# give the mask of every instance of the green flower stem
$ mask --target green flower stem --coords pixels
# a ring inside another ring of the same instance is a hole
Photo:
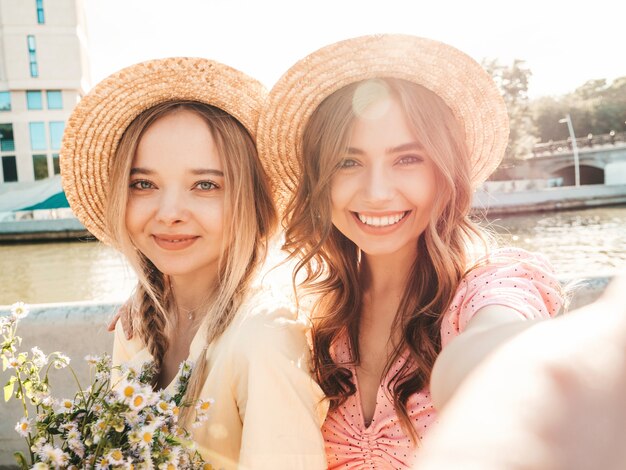
[[[106,440],[103,435],[99,442],[94,455],[94,460],[92,464],[92,470],[95,470],[95,466],[103,444]],[[106,424],[105,430],[107,430],[110,422],[110,414],[109,417],[106,422],[105,420],[105,426]]]
[[[16,368],[16,374],[18,386],[22,404],[24,411],[24,416],[27,420],[29,418],[28,409],[26,403],[24,388],[22,385],[21,374],[21,367]],[[26,440],[31,461],[34,465],[34,453],[31,448],[32,446],[32,440],[29,432],[29,436],[25,438]]]

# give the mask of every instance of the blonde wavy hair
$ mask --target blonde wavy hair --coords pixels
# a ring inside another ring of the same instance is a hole
[[[314,372],[319,383],[330,401],[331,408],[336,408],[356,391],[351,372],[342,364],[335,363],[331,351],[336,341],[345,335],[349,338],[352,353],[351,362],[356,365],[360,360],[358,334],[363,292],[360,280],[360,249],[332,225],[330,191],[331,181],[348,146],[356,109],[363,109],[380,99],[391,98],[399,103],[415,136],[435,164],[438,191],[428,226],[418,239],[417,259],[412,267],[393,325],[392,337],[401,338],[386,365],[385,375],[402,352],[408,348],[409,358],[390,382],[390,391],[403,428],[416,445],[417,437],[408,415],[407,404],[409,397],[427,386],[435,360],[441,349],[440,322],[472,260],[470,247],[478,246],[484,254],[490,242],[489,238],[469,217],[472,190],[470,162],[463,131],[451,111],[437,95],[419,85],[399,79],[385,78],[351,84],[332,94],[323,101],[309,120],[304,132],[300,183],[287,208],[285,247],[297,262],[293,277],[305,274],[302,287],[317,299],[312,312]],[[373,90],[384,90],[383,94],[363,92],[364,87]]]
[[[173,101],[157,105],[138,116],[124,132],[109,170],[109,195],[105,211],[107,229],[116,246],[129,260],[138,277],[138,282],[131,302],[133,330],[147,346],[159,369],[168,346],[168,340],[173,330],[175,316],[170,313],[175,306],[167,276],[160,272],[146,256],[134,248],[126,228],[125,219],[129,191],[130,171],[137,147],[145,131],[161,117],[186,110],[195,113],[205,121],[215,142],[219,155],[223,156],[225,191],[224,219],[226,223],[221,257],[219,263],[218,286],[207,297],[205,308],[207,320],[207,346],[221,335],[231,322],[240,305],[256,269],[264,258],[269,240],[275,227],[277,216],[265,174],[258,159],[254,141],[242,124],[223,110],[199,102]],[[207,372],[207,357],[201,356],[195,364],[185,398],[197,400]],[[183,421],[190,419],[191,410],[185,409],[181,415]]]

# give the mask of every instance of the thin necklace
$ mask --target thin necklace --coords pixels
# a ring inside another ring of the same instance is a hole
[[[187,315],[187,316],[190,321],[194,319],[195,311],[195,309],[189,309],[189,310],[182,307],[178,307],[181,312]]]

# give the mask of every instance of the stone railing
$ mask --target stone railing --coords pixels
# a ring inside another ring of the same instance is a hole
[[[595,147],[605,148],[611,146],[622,146],[626,144],[626,132],[619,132],[611,131],[610,133],[598,135],[588,134],[587,136],[575,138],[578,149],[591,149]],[[550,156],[556,154],[572,152],[572,138],[567,138],[566,140],[542,142],[536,144],[533,148],[532,157]]]

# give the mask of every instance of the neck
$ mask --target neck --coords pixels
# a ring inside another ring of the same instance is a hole
[[[191,275],[177,276],[170,276],[169,280],[176,306],[178,310],[178,317],[182,324],[186,323],[190,320],[197,320],[199,316],[199,312],[203,312],[202,307],[206,305],[208,299],[212,294],[216,287],[217,273],[213,276],[204,274],[200,275],[196,274]]]
[[[386,331],[390,329],[400,305],[413,264],[417,255],[415,250],[411,253],[404,251],[386,255],[371,255],[363,254],[361,274],[361,280],[363,288],[363,305],[361,311],[361,323],[363,327],[368,324],[375,325],[379,329]]]
[[[386,255],[371,255],[363,254],[362,268],[361,273],[361,279],[365,293],[371,296],[388,296],[391,294],[402,294],[405,288],[407,279],[417,255],[416,251],[409,253],[404,251]]]

